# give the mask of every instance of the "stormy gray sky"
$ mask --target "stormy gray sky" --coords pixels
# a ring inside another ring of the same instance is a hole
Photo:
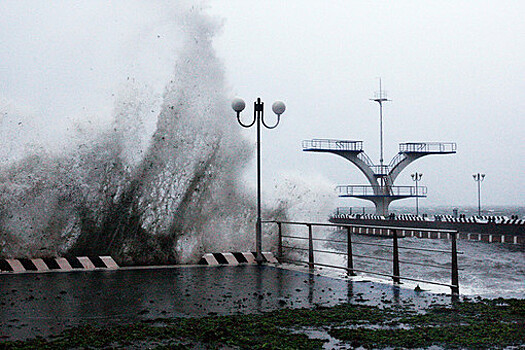
[[[385,157],[386,163],[397,153],[398,143],[416,141],[449,141],[458,143],[458,154],[450,156],[430,156],[413,163],[398,179],[395,185],[411,185],[410,172],[423,172],[422,185],[428,186],[428,197],[420,202],[421,206],[442,205],[475,205],[477,200],[472,173],[483,172],[487,175],[482,185],[483,202],[488,205],[525,205],[524,136],[525,84],[525,2],[520,0],[466,1],[407,1],[294,1],[210,0],[207,12],[223,20],[223,28],[214,41],[218,56],[223,61],[231,96],[239,95],[247,101],[249,113],[254,99],[260,96],[270,106],[275,99],[286,101],[287,109],[279,128],[263,133],[264,176],[268,185],[289,173],[299,173],[309,178],[335,184],[366,184],[365,178],[349,163],[332,155],[303,153],[300,140],[314,138],[362,139],[366,153],[377,163],[379,156],[379,121],[377,104],[369,101],[378,87],[378,77],[382,77],[383,85],[391,99],[384,109]],[[38,126],[58,129],[67,120],[87,117],[95,119],[111,113],[115,90],[129,75],[160,90],[171,71],[179,42],[176,28],[169,19],[175,10],[160,1],[80,1],[1,1],[0,6],[0,96],[30,113]],[[347,201],[340,204],[369,205],[359,201]],[[404,200],[397,205],[412,205],[412,200]]]

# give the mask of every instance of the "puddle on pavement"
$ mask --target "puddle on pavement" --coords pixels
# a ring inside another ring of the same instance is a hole
[[[66,328],[87,323],[105,325],[168,317],[198,316],[264,312],[284,308],[307,308],[319,305],[330,306],[346,302],[359,304],[392,306],[392,304],[407,305],[423,308],[432,303],[446,303],[450,301],[450,296],[415,292],[394,286],[370,282],[354,282],[350,280],[337,279],[268,266],[254,266],[243,265],[216,267],[178,267],[167,269],[148,269],[36,274],[0,274],[0,333],[3,339],[15,340],[57,334]]]

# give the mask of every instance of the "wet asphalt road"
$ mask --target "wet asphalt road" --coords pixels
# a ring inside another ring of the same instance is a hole
[[[449,303],[449,296],[421,293],[389,285],[363,281],[359,282],[332,278],[268,266],[241,266],[215,267],[178,267],[166,269],[151,269],[31,274],[0,274],[0,341],[20,339],[57,334],[67,327],[88,323],[105,324],[123,323],[165,317],[203,316],[216,314],[251,313],[267,311],[288,307],[296,308],[320,305],[329,306],[344,302],[384,305],[409,304],[424,307],[431,302]]]

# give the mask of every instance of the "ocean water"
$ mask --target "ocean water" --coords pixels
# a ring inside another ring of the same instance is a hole
[[[464,295],[491,298],[503,297],[508,298],[525,298],[525,246],[501,243],[488,243],[461,239],[457,241],[458,255],[460,294]],[[399,249],[400,276],[447,284],[451,284],[451,254],[447,253]],[[392,245],[392,238],[360,235],[352,235],[354,268],[381,274],[392,274],[392,251],[390,247],[367,245],[371,244]],[[317,241],[313,244],[315,249],[335,252],[344,254],[315,253],[315,262],[341,266],[346,266],[346,244],[330,242]],[[399,238],[399,246],[449,251],[451,250],[451,241],[444,239],[425,239],[413,237]],[[339,241],[346,241],[346,231],[316,227],[313,232],[315,238]],[[419,284],[422,289],[437,292],[450,293],[450,288],[418,282],[402,281],[405,288],[413,288]],[[376,278],[386,283],[392,283],[391,278],[363,273],[359,273],[360,278]],[[306,262],[308,258],[306,252],[287,252],[296,258]],[[306,229],[301,228],[293,232],[294,236],[307,236]],[[288,245],[308,244],[303,240],[290,240]],[[347,273],[341,269],[342,276]]]

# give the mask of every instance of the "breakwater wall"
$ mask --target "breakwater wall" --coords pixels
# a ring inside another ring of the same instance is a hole
[[[520,244],[525,245],[525,224],[524,220],[505,220],[499,221],[485,220],[485,222],[477,222],[472,218],[449,220],[449,218],[442,218],[431,220],[427,218],[420,217],[404,218],[387,218],[373,215],[365,216],[353,214],[334,214],[329,221],[334,223],[377,226],[385,225],[399,227],[406,227],[428,229],[457,230],[459,234],[459,239],[464,239],[482,241],[486,242]],[[445,239],[449,238],[445,234],[441,235],[437,233],[422,232],[415,230],[400,230],[399,235],[403,237],[414,237],[440,239]],[[388,235],[380,229],[366,228],[360,228],[355,232],[360,234],[381,235]]]

